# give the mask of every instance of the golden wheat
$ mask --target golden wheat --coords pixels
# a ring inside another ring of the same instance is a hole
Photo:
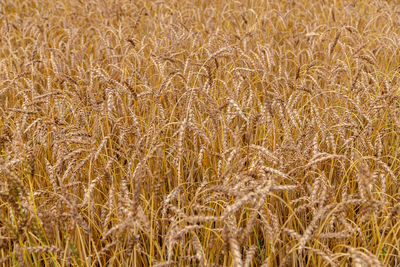
[[[399,199],[400,74],[399,69],[400,9],[397,1],[313,1],[309,0],[289,1],[268,0],[236,1],[173,0],[169,1],[57,0],[3,0],[0,7],[0,266],[342,266],[396,266],[400,264],[399,220],[400,210]]]

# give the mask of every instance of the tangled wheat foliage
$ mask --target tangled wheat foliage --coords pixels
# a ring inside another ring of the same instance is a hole
[[[397,1],[309,0],[288,1],[272,0],[233,1],[177,0],[165,1],[131,0],[2,0],[0,7],[0,266],[373,266],[400,266],[399,142],[400,132],[400,9]]]

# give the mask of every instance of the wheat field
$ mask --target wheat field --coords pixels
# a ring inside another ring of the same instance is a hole
[[[400,266],[400,6],[398,1],[302,0],[244,0],[240,1],[172,0],[158,1],[96,0],[1,0],[0,8],[0,266],[296,266]]]

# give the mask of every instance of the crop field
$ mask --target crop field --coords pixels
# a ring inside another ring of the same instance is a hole
[[[299,266],[354,266],[358,267],[400,266],[400,2],[377,0],[244,0],[240,1],[172,0],[158,1],[102,0],[1,0],[0,5],[0,266],[204,266]]]

